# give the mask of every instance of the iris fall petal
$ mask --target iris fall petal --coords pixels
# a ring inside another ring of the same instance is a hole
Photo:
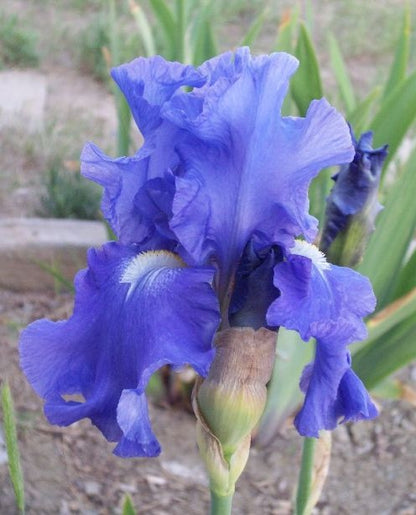
[[[281,293],[280,297],[271,304],[267,314],[268,323],[298,331],[303,339],[316,338],[316,350],[314,362],[306,367],[300,384],[305,394],[304,404],[295,421],[298,431],[305,436],[318,436],[320,429],[333,429],[341,418],[345,420],[373,417],[375,409],[363,385],[351,370],[351,359],[346,345],[366,337],[366,329],[362,318],[374,310],[375,298],[368,280],[352,269],[329,265],[317,248],[299,241],[292,253],[287,256],[286,260],[275,267],[274,283]]]
[[[76,297],[73,317],[66,321],[54,322],[43,320],[34,322],[22,334],[20,343],[21,365],[32,386],[45,401],[45,413],[52,423],[67,425],[83,417],[89,417],[110,441],[119,441],[118,453],[139,456],[158,452],[158,446],[149,426],[144,396],[144,390],[152,373],[166,363],[181,366],[187,363],[193,366],[198,373],[205,375],[213,357],[212,340],[219,321],[217,299],[211,287],[213,270],[188,268],[174,254],[162,251],[139,253],[135,247],[125,247],[111,242],[100,251],[90,250],[89,255],[89,268],[80,272],[76,278]],[[76,394],[83,396],[83,401],[70,399],[64,396]],[[142,413],[143,417],[134,423],[131,413]],[[126,392],[134,389],[135,395]],[[129,411],[123,413],[123,405]]]

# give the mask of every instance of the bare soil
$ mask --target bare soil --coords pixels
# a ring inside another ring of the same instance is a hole
[[[0,378],[9,380],[14,397],[18,419],[19,439],[26,487],[27,513],[31,515],[68,514],[89,515],[119,513],[123,496],[129,493],[139,513],[153,515],[207,514],[209,500],[206,477],[195,443],[195,419],[185,411],[152,405],[151,415],[156,433],[162,444],[163,451],[160,457],[153,459],[120,459],[111,454],[112,447],[90,423],[84,420],[67,428],[49,426],[42,413],[41,402],[28,385],[19,367],[17,345],[19,329],[39,316],[57,319],[68,317],[72,308],[71,295],[41,295],[0,292]],[[383,402],[381,415],[377,420],[338,428],[333,434],[333,451],[329,478],[315,513],[324,515],[364,515],[371,513],[382,515],[416,515],[415,465],[416,461],[416,413],[413,407],[403,402]],[[301,440],[289,420],[287,426],[265,450],[253,447],[247,468],[238,482],[234,505],[236,514],[290,515],[291,499],[300,460]],[[0,514],[15,514],[13,494],[5,463],[0,468]],[[407,380],[416,380],[416,366],[406,371]]]

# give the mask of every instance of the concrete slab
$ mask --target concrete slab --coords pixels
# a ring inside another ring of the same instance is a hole
[[[90,247],[98,247],[108,240],[105,226],[102,222],[90,221],[46,219],[24,219],[14,218],[0,220],[0,287],[14,291],[46,291],[59,287],[59,283],[50,271],[54,270],[68,281],[72,282],[75,273],[86,266],[86,250]]]
[[[0,126],[7,126],[16,124],[23,125],[30,131],[39,130],[43,128],[47,88],[47,81],[45,76],[39,72],[30,70],[7,70],[0,72]]]

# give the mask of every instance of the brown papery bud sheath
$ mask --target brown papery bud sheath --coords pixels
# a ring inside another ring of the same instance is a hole
[[[196,398],[199,410],[211,433],[220,441],[225,456],[233,454],[242,439],[251,433],[258,422],[264,410],[267,394],[266,385],[270,378],[273,367],[275,355],[276,333],[263,328],[256,331],[251,328],[240,328],[234,327],[219,332],[216,339],[216,355],[207,377],[197,391]]]
[[[251,328],[239,328],[235,327],[221,331],[217,334],[216,341],[217,351],[208,376],[202,383],[197,382],[194,392],[193,403],[194,411],[197,417],[197,440],[199,449],[209,474],[211,490],[218,496],[229,496],[234,492],[235,484],[245,467],[249,453],[252,432],[264,410],[267,394],[266,385],[270,378],[275,357],[276,333],[263,328],[256,331]]]

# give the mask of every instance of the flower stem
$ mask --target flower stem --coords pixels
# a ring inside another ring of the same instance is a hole
[[[211,489],[211,510],[210,515],[231,515],[231,510],[233,497],[233,493],[227,496],[220,496],[215,492]]]
[[[314,462],[314,458],[316,443],[316,439],[314,438],[305,437],[303,442],[302,461],[299,475],[296,502],[296,515],[308,515],[308,503],[311,491],[311,486]]]

